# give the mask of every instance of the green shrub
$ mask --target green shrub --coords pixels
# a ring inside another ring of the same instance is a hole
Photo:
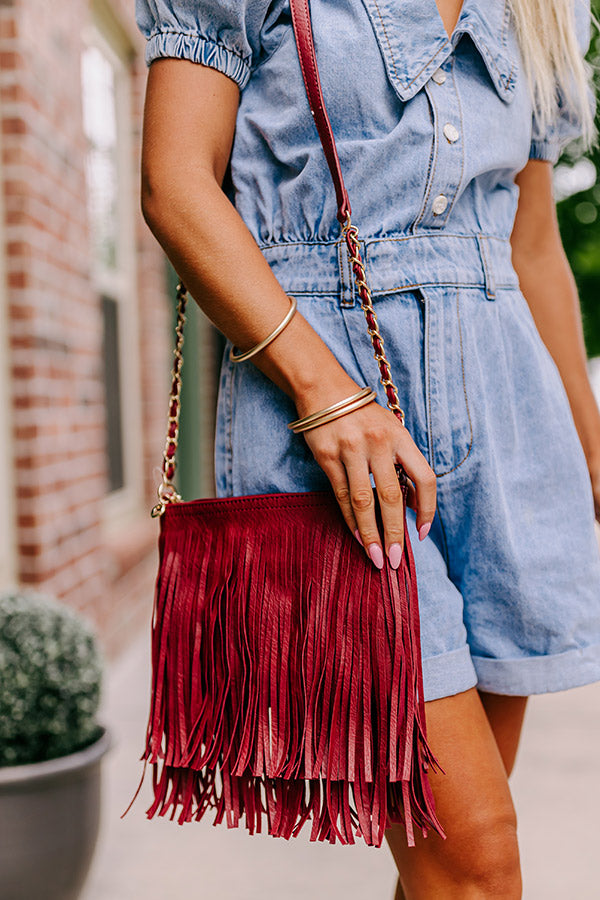
[[[101,732],[96,720],[102,678],[102,660],[93,632],[80,616],[46,595],[30,590],[12,590],[0,594],[0,765],[9,766],[46,760],[69,754],[93,742]]]

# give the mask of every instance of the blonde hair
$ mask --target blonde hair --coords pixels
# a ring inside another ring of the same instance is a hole
[[[558,98],[562,97],[580,124],[584,146],[588,148],[596,141],[596,135],[591,98],[592,84],[591,80],[592,68],[584,59],[576,26],[575,3],[583,3],[583,11],[587,14],[587,0],[510,0],[525,70],[539,127],[543,130],[549,126],[558,114]],[[598,28],[599,22],[592,14],[591,19]]]

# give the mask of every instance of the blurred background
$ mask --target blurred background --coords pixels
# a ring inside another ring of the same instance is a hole
[[[5,468],[0,506],[0,586],[18,585],[45,591],[92,622],[107,660],[102,712],[114,745],[106,759],[100,844],[85,894],[86,900],[195,896],[212,898],[295,897],[393,897],[394,869],[387,850],[294,846],[201,825],[185,828],[166,822],[145,822],[143,798],[123,821],[119,818],[138,782],[148,691],[148,635],[156,565],[157,521],[150,518],[163,449],[172,356],[175,274],[140,216],[139,167],[141,116],[146,75],[143,41],[135,25],[132,0],[60,0],[4,0],[0,5],[0,436]],[[600,801],[600,779],[592,761],[599,758],[598,688],[592,685],[561,696],[537,697],[514,780],[529,898],[597,898],[600,872],[592,845],[600,836],[593,814]],[[600,397],[600,148],[584,156],[575,143],[555,167],[555,183],[561,232],[579,287],[592,378]],[[177,481],[185,500],[213,493],[212,446],[217,378],[222,338],[191,302],[185,332],[183,410]],[[600,37],[593,37],[589,58],[600,63]],[[559,830],[561,808],[570,824],[569,836]]]

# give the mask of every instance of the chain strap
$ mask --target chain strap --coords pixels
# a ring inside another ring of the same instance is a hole
[[[183,327],[186,319],[187,289],[181,280],[177,286],[177,319],[175,331],[176,335],[172,373],[167,431],[162,466],[162,479],[157,489],[158,501],[150,512],[153,517],[161,516],[169,503],[178,502],[182,499],[172,482],[176,467],[176,453],[178,444],[180,411],[181,407],[180,395],[182,382],[181,373],[183,362]],[[397,389],[391,377],[391,373],[372,300],[371,292],[367,282],[365,269],[360,250],[359,235],[358,229],[351,222],[349,212],[341,229],[346,244],[348,255],[361,305],[367,324],[367,328],[380,374],[380,381],[386,392],[387,406],[397,417],[403,426],[405,421],[405,414],[400,406]],[[401,467],[397,466],[399,477],[404,480]]]
[[[157,489],[158,501],[150,512],[153,517],[161,516],[169,503],[178,502],[182,499],[172,481],[176,468],[176,454],[178,443],[181,402],[180,398],[182,382],[181,373],[183,362],[183,327],[186,320],[187,289],[181,280],[177,286],[176,298],[177,302],[177,319],[175,331],[175,344],[166,441],[163,453],[162,472],[162,479]],[[348,214],[342,230],[358,294],[367,324],[367,328],[380,373],[380,381],[386,392],[387,406],[397,417],[403,426],[405,421],[405,414],[400,406],[397,389],[391,377],[391,373],[372,300],[371,292],[367,282],[365,269],[360,250],[358,229],[351,222],[350,214]],[[404,482],[404,476],[401,467],[397,466],[398,475]]]
[[[380,332],[376,313],[373,307],[371,292],[367,282],[365,269],[360,250],[358,229],[351,222],[349,211],[342,227],[342,233],[345,240],[350,263],[353,273],[356,287],[367,324],[367,328],[380,373],[380,381],[385,390],[388,407],[396,416],[403,427],[405,423],[405,414],[400,406],[397,389],[391,377],[391,372],[384,346],[384,341]],[[408,485],[408,478],[403,466],[397,463],[395,469],[406,501]]]
[[[390,368],[384,348],[384,341],[379,329],[377,318],[372,302],[371,292],[366,280],[366,274],[360,250],[358,229],[351,223],[350,214],[347,214],[346,220],[342,228],[342,232],[346,242],[349,259],[361,305],[367,323],[367,327],[380,373],[380,381],[386,391],[387,406],[397,417],[403,426],[405,421],[405,415],[399,404],[397,388],[392,380]]]
[[[153,517],[162,516],[168,503],[181,501],[181,497],[178,493],[172,481],[176,467],[176,452],[178,444],[180,410],[181,406],[180,397],[182,381],[181,376],[181,370],[183,363],[182,347],[183,343],[183,327],[186,319],[185,312],[187,301],[187,289],[181,280],[177,286],[176,296],[177,302],[177,319],[175,331],[176,336],[172,374],[166,442],[163,454],[162,473],[162,480],[158,487],[157,492],[159,500],[150,512]]]

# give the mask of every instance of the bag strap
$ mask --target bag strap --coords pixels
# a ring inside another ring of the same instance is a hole
[[[289,0],[293,27],[302,75],[310,107],[335,188],[338,208],[337,217],[343,227],[351,216],[350,202],[344,182],[336,145],[331,125],[325,105],[318,68],[308,0]]]
[[[393,381],[371,296],[361,252],[358,229],[351,223],[351,206],[345,185],[333,132],[324,102],[317,62],[308,0],[289,0],[293,27],[303,79],[310,108],[324,152],[336,193],[337,205],[337,218],[340,223],[356,288],[367,323],[367,328],[380,373],[380,380],[386,392],[387,406],[404,426],[405,416],[399,404],[397,389]],[[177,321],[166,441],[163,453],[162,480],[157,489],[159,501],[152,509],[151,516],[161,516],[168,503],[182,501],[172,481],[175,471],[179,428],[183,332],[187,294],[186,286],[180,281],[177,286]],[[401,466],[397,465],[396,470],[402,486],[406,487],[406,476]]]
[[[183,363],[183,328],[186,318],[185,313],[187,301],[187,289],[183,282],[179,280],[176,290],[177,317],[175,331],[175,346],[173,351],[174,357],[170,394],[167,431],[162,463],[162,479],[157,488],[158,502],[151,508],[151,516],[155,517],[163,514],[168,503],[177,502],[182,500],[173,483],[176,466],[176,454],[179,432],[179,421],[181,405],[181,370]]]
[[[334,135],[324,102],[316,56],[309,4],[309,0],[289,0],[293,26],[303,79],[309,104],[334,184],[338,206],[337,217],[341,225],[355,282],[356,288],[367,323],[368,332],[372,342],[374,353],[380,372],[380,380],[386,392],[388,407],[404,425],[404,411],[400,408],[397,390],[392,380],[391,373],[365,273],[360,247],[358,230],[351,222],[351,208],[342,173]]]

